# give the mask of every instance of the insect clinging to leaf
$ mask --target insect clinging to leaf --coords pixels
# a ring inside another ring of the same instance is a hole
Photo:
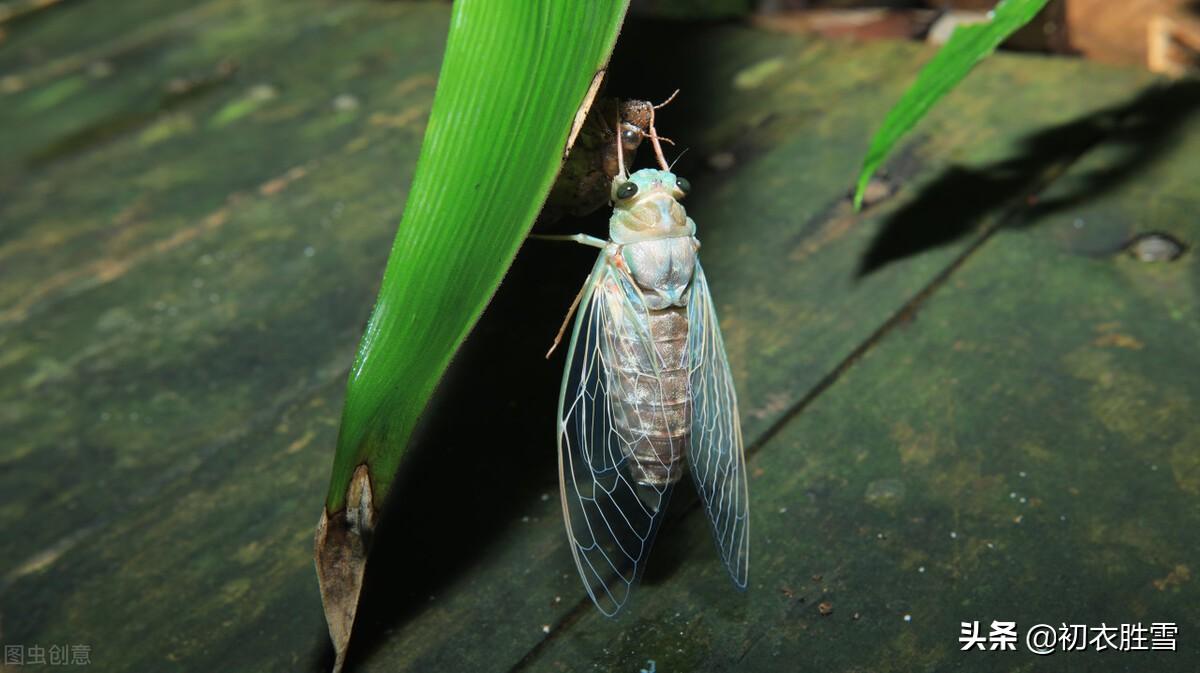
[[[620,147],[615,154],[622,163],[609,191],[613,206],[608,241],[583,235],[560,237],[602,249],[574,307],[580,306],[569,342],[557,418],[561,498],[572,554],[589,595],[603,614],[614,616],[626,603],[645,563],[672,489],[686,470],[691,472],[721,558],[736,586],[746,588],[748,569],[748,488],[742,437],[733,380],[710,291],[698,257],[696,225],[680,203],[691,187],[667,165],[654,124],[653,112],[651,108],[648,132],[660,167],[627,174]]]

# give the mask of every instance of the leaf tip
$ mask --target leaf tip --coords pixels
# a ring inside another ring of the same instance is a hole
[[[358,466],[347,489],[347,508],[331,513],[323,509],[316,531],[314,543],[314,557],[322,601],[329,632],[335,651],[334,673],[338,673],[342,670],[359,601],[371,536],[376,518],[373,490],[366,463]]]

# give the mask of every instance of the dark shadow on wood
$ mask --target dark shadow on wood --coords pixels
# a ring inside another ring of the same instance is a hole
[[[1100,168],[1072,178],[1064,194],[1032,204],[1028,217],[1019,218],[1021,223],[1036,222],[1040,216],[1078,206],[1121,185],[1168,148],[1186,120],[1200,107],[1200,82],[1193,80],[1149,87],[1130,101],[1035,133],[1020,141],[1020,150],[1012,156],[982,168],[951,167],[925,187],[913,199],[887,219],[861,261],[857,276],[864,277],[892,263],[956,241],[977,228],[985,216],[1005,208],[1015,199],[1035,188],[1049,171],[1062,170],[1100,143],[1120,148],[1115,160]]]
[[[649,558],[640,581],[651,586],[669,581],[675,573],[694,553],[685,545],[685,536],[682,530],[683,519],[695,510],[699,511],[699,499],[696,494],[690,476],[685,475],[680,483],[676,485]],[[637,599],[636,593],[632,599],[635,603]]]

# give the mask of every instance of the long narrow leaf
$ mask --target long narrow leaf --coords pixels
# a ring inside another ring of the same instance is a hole
[[[574,118],[597,71],[605,66],[625,11],[625,0],[570,2],[550,0],[460,0],[455,3],[447,49],[428,127],[409,198],[386,268],[380,293],[351,372],[326,508],[333,511],[344,506],[347,486],[357,465],[367,463],[376,501],[384,496],[416,420],[452,356],[485,307],[527,233],[555,177]]]
[[[452,356],[479,317],[528,232],[554,180],[577,113],[609,57],[629,0],[457,0],[454,4],[448,41],[431,115],[408,201],[388,260],[380,292],[350,374],[330,484],[316,539],[316,560],[326,614],[337,655],[336,669],[342,666],[357,606],[369,535],[415,425]]]
[[[985,23],[958,26],[945,45],[922,70],[915,82],[892,109],[873,138],[858,179],[854,201],[856,209],[860,207],[866,187],[871,177],[901,138],[945,95],[964,78],[975,65],[989,55],[1012,34],[1033,19],[1049,0],[1001,0],[993,10],[991,20]]]

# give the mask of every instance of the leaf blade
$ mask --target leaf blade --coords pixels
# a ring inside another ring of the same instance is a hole
[[[368,464],[375,502],[382,502],[417,420],[451,358],[483,310],[516,253],[553,182],[573,118],[595,75],[606,64],[626,9],[628,0],[571,3],[513,0],[464,0],[454,5],[442,72],[410,195],[388,261],[378,299],[351,370],[326,507],[331,512],[345,508],[347,487],[358,464]]]
[[[865,190],[871,177],[901,138],[917,124],[932,107],[964,78],[974,66],[988,56],[1011,35],[1034,18],[1050,0],[1001,0],[996,6],[989,22],[958,26],[944,46],[922,69],[915,81],[891,110],[873,137],[856,184],[853,207],[860,210]]]

